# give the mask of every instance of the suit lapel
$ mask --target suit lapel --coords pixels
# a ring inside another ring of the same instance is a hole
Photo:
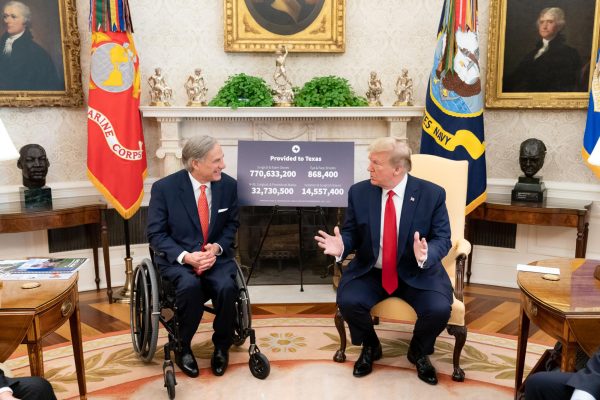
[[[381,207],[382,199],[381,200],[382,192],[382,188],[372,185],[371,186],[369,197],[368,207],[370,215],[369,214],[372,241],[372,250],[376,260],[378,256],[380,247],[381,221],[381,215],[382,211]]]
[[[180,184],[180,190],[181,194],[180,198],[187,213],[190,219],[199,232],[201,232],[199,219],[198,208],[196,203],[192,184],[189,178],[188,172],[184,170],[185,174],[182,174],[182,178]]]
[[[398,236],[398,249],[397,256],[399,260],[406,247],[407,240],[412,240],[409,237],[409,229],[412,224],[412,221],[415,215],[416,206],[419,201],[419,195],[420,193],[418,184],[412,176],[408,175],[408,178],[403,201]]]

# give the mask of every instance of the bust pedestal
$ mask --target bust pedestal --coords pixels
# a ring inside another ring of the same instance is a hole
[[[34,188],[20,187],[20,196],[21,208],[25,210],[47,210],[52,209],[52,201],[51,188],[47,186],[44,186],[40,188]]]
[[[546,198],[547,189],[546,189],[541,176],[528,177],[524,176],[520,176],[512,192],[511,200],[516,201],[535,202],[539,203],[543,202]]]

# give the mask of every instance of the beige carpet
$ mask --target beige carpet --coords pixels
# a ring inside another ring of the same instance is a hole
[[[210,371],[209,362],[212,351],[210,322],[202,324],[193,342],[193,349],[201,368],[200,378],[191,379],[177,371],[176,399],[299,399],[416,399],[423,396],[430,399],[513,399],[513,393],[516,347],[515,339],[479,334],[470,332],[462,354],[461,365],[468,376],[464,383],[451,381],[453,338],[445,333],[437,340],[435,353],[430,358],[438,371],[440,383],[435,386],[430,386],[418,380],[414,367],[405,359],[412,328],[409,324],[382,322],[377,329],[383,345],[383,358],[375,364],[373,373],[363,378],[353,378],[352,373],[353,363],[361,350],[356,347],[348,347],[348,360],[342,364],[331,361],[339,340],[330,316],[255,318],[253,325],[257,332],[257,342],[261,350],[271,361],[271,375],[265,380],[258,380],[251,375],[248,366],[247,342],[240,348],[232,349],[229,368],[223,377],[214,377]],[[158,350],[152,364],[141,363],[133,352],[129,331],[84,342],[88,399],[168,399],[163,383],[162,370],[163,353],[161,344],[167,339],[161,330]],[[70,344],[44,350],[46,378],[50,380],[59,399],[79,398],[74,365]],[[28,357],[17,357],[7,362],[17,376],[29,374]],[[526,364],[526,374],[546,347],[529,343]]]

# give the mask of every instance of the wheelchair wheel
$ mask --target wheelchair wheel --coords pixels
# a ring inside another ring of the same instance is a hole
[[[173,370],[169,370],[171,369],[165,371],[164,379],[169,399],[171,400],[175,398],[176,393],[175,384],[176,386],[175,376]]]
[[[130,323],[132,339],[134,350],[144,362],[151,362],[157,347],[159,316],[160,312],[159,305],[159,299],[156,273],[150,260],[145,259],[136,268],[133,275],[133,287],[130,300]]]
[[[252,374],[255,377],[262,380],[268,377],[270,373],[270,365],[269,361],[265,355],[259,352],[258,352],[251,355],[249,361],[249,367]]]

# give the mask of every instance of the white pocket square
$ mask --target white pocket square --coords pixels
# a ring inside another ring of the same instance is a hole
[[[228,210],[228,208],[224,208],[222,209],[218,209],[218,213],[220,213],[224,212]]]

